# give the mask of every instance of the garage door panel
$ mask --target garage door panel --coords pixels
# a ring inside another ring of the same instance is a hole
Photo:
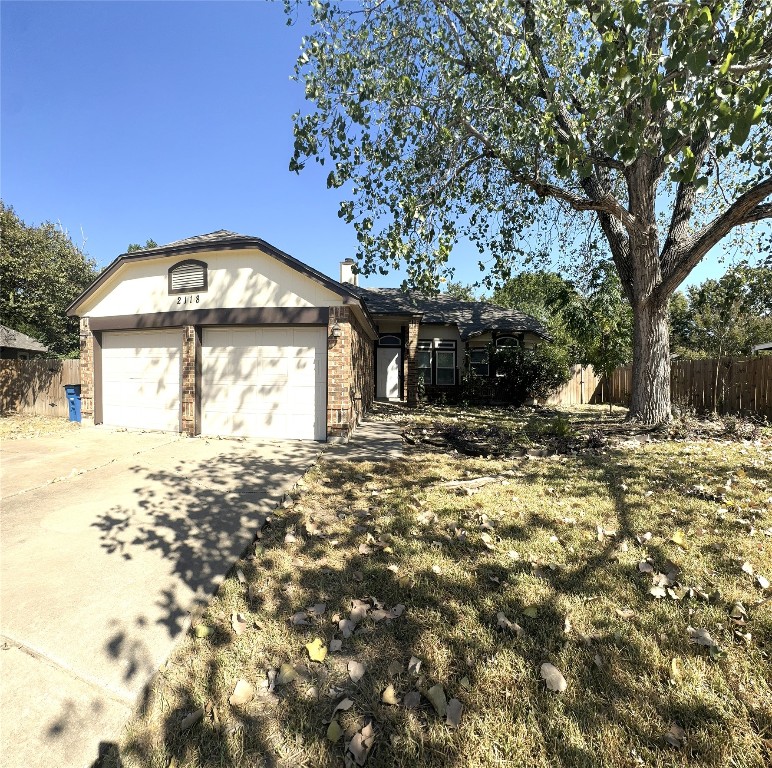
[[[205,330],[203,340],[202,433],[269,438],[326,439],[326,334],[324,329],[259,328],[253,329]]]
[[[104,332],[102,339],[102,418],[105,425],[178,432],[180,425],[181,331],[144,331],[140,332]]]

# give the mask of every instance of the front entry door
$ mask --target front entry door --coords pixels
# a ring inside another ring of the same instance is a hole
[[[377,372],[376,397],[395,401],[400,399],[399,373],[401,368],[401,351],[399,347],[378,347],[377,352]]]

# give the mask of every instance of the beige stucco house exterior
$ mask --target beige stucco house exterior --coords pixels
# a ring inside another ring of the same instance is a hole
[[[466,359],[480,373],[487,373],[487,347],[490,342],[533,344],[547,335],[534,318],[480,302],[467,303],[415,297],[395,290],[359,288],[352,260],[341,263],[341,281],[334,280],[258,238],[221,231],[119,256],[70,307],[67,314],[80,317],[83,420],[114,426],[182,432],[186,434],[320,440],[348,437],[376,397],[416,403],[420,379],[427,390],[457,387]]]

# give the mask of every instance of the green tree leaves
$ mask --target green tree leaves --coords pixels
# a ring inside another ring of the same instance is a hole
[[[65,313],[66,308],[97,276],[96,264],[81,251],[62,228],[47,221],[37,227],[26,225],[12,209],[0,201],[0,219],[1,223],[0,252],[0,323],[43,341],[55,354],[66,356],[78,352],[78,318],[68,318]]]

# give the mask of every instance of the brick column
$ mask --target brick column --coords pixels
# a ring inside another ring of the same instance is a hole
[[[81,318],[79,334],[80,356],[81,402],[81,411],[82,423],[94,425],[94,337],[90,329],[89,318]]]
[[[334,306],[329,308],[328,332],[327,379],[327,439],[347,438],[352,428],[351,399],[352,366],[351,357],[352,330],[350,320],[350,308],[343,306]],[[333,328],[337,324],[342,334],[337,337],[333,335]]]
[[[182,336],[182,433],[191,437],[196,435],[196,414],[195,403],[196,381],[196,339],[195,326],[183,326]]]
[[[405,354],[406,358],[405,363],[405,374],[407,401],[407,406],[414,407],[418,405],[418,377],[416,363],[416,355],[418,343],[418,334],[420,322],[418,318],[411,318],[409,326],[407,328],[407,336],[405,340]]]

